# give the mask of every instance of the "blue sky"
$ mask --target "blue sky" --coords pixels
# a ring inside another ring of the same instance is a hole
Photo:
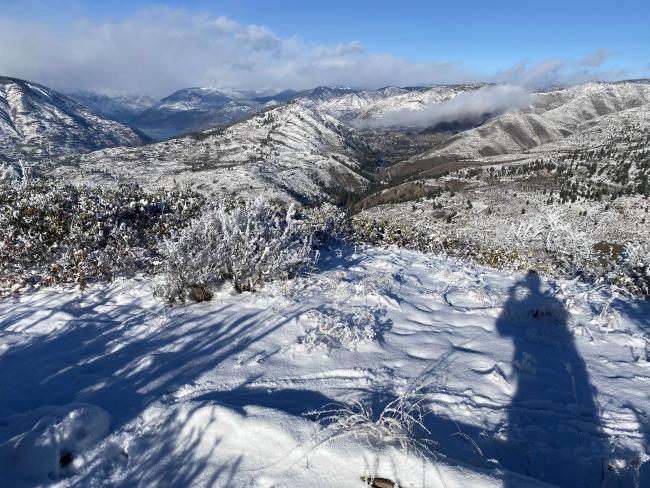
[[[279,64],[294,58],[286,50],[296,48],[291,43],[300,42],[303,50],[335,49],[337,45],[356,45],[367,59],[373,56],[388,56],[403,63],[402,69],[413,69],[413,82],[422,82],[428,72],[421,67],[431,64],[453,66],[454,74],[448,68],[439,81],[459,81],[465,76],[470,82],[482,77],[489,79],[523,64],[529,69],[536,65],[552,62],[563,63],[561,76],[575,76],[576,71],[586,76],[587,67],[594,77],[631,77],[646,76],[650,70],[650,1],[561,1],[528,2],[504,0],[480,1],[403,1],[331,0],[326,2],[289,0],[281,1],[184,1],[170,0],[157,3],[139,0],[94,1],[72,0],[28,0],[14,1],[0,0],[0,21],[10,22],[13,30],[33,30],[36,25],[53,33],[62,32],[66,35],[81,23],[96,26],[83,32],[92,42],[116,42],[102,37],[101,26],[123,26],[144,22],[151,28],[152,18],[143,21],[143,12],[167,12],[168,16],[177,14],[201,19],[226,18],[242,27],[261,26],[284,44],[281,55],[273,54],[267,59],[256,59],[254,69],[249,61],[250,53],[244,49],[237,61],[228,56],[228,61],[253,73],[258,87],[281,87],[280,73],[267,74],[259,66],[271,63],[275,55]],[[310,71],[303,83],[313,83],[317,75],[313,57],[288,65],[300,71]],[[222,46],[213,39],[206,43],[196,40],[196,46],[185,45],[183,49],[200,50],[201,44],[210,44],[211,49],[237,49],[236,40]],[[342,69],[334,76],[330,65],[324,80],[354,84],[352,70],[347,81]],[[208,81],[219,84],[219,71],[216,67],[211,76],[198,76],[197,83]],[[0,71],[21,63],[5,61],[0,56]],[[222,75],[224,83],[240,82],[229,72]],[[291,75],[286,81],[301,84],[300,77]],[[44,70],[42,75],[58,84],[57,76],[47,75]],[[168,28],[174,22],[169,19],[159,21]],[[72,52],[69,57],[78,62],[79,54]],[[385,73],[378,81],[391,81]],[[175,41],[160,39],[165,46]],[[368,73],[362,81],[373,78]],[[78,36],[69,42],[80,42]],[[408,81],[398,76],[395,81]],[[224,60],[215,55],[215,62]]]

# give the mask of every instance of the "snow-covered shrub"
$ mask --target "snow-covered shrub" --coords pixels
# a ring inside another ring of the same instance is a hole
[[[377,244],[389,245],[393,244],[402,247],[426,251],[437,250],[440,246],[440,242],[437,236],[427,234],[411,225],[398,223],[385,219],[376,219],[358,215],[352,220],[352,226],[355,238],[362,242]]]
[[[294,205],[287,208],[273,205],[263,198],[247,200],[239,204],[230,204],[221,200],[173,237],[164,241],[161,247],[164,263],[164,279],[157,289],[157,294],[170,301],[187,299],[198,290],[202,292],[229,279],[237,291],[254,291],[265,282],[289,277],[305,266],[311,263],[315,257],[311,245],[311,234],[304,229],[303,221],[299,220]]]
[[[329,203],[325,203],[317,207],[306,210],[305,215],[305,224],[308,231],[313,235],[314,245],[326,245],[339,242],[345,240],[351,233],[350,221],[345,212],[339,208]]]
[[[10,184],[19,180],[19,175],[15,168],[11,165],[4,163],[0,164],[0,182],[4,183],[8,183]]]
[[[331,442],[339,438],[349,436],[366,441],[370,446],[394,445],[406,450],[413,451],[423,457],[431,456],[435,457],[430,447],[436,444],[428,438],[432,433],[425,427],[423,420],[424,414],[422,406],[425,397],[421,395],[406,394],[396,398],[384,406],[382,410],[376,415],[371,406],[366,403],[359,401],[348,404],[340,404],[326,405],[322,410],[309,412],[305,415],[313,416],[319,424],[323,426],[328,434],[325,442]]]
[[[648,244],[636,242],[638,243],[627,243],[624,247],[619,260],[612,267],[610,274],[610,281],[635,293],[647,296],[650,296],[650,247]]]
[[[387,272],[382,272],[366,271],[356,280],[348,282],[348,288],[350,295],[355,296],[364,296],[362,297],[373,296],[386,295],[392,284],[396,282],[397,278],[393,273]]]
[[[542,251],[552,260],[554,266],[561,274],[572,275],[591,272],[591,269],[596,262],[596,257],[593,250],[593,244],[586,234],[576,229],[565,215],[557,210],[542,214],[538,213],[520,220],[512,224],[504,239],[505,245],[511,245],[522,251],[527,249]]]
[[[647,243],[629,243],[623,246],[609,243],[596,244],[587,234],[578,230],[559,211],[546,214],[535,214],[526,216],[502,229],[494,229],[493,233],[499,237],[498,241],[463,237],[439,230],[435,234],[410,222],[397,222],[383,218],[376,218],[362,214],[352,218],[352,233],[355,240],[377,245],[395,245],[409,249],[440,254],[499,269],[522,271],[533,269],[550,276],[568,278],[579,278],[588,282],[605,282],[617,285],[635,294],[650,296],[650,248]],[[603,253],[599,247],[615,249],[621,247],[620,253]]]
[[[346,314],[334,309],[329,309],[325,311],[313,310],[308,311],[305,316],[315,325],[306,334],[298,339],[298,349],[308,352],[320,349],[330,350],[334,348],[342,348],[350,350],[355,350],[358,344],[378,339],[382,335],[381,325],[377,319],[377,310],[362,308],[350,314]]]
[[[111,279],[115,274],[137,270],[152,271],[155,263],[158,240],[183,225],[198,212],[202,199],[188,192],[164,192],[148,193],[136,186],[125,186],[118,188],[77,187],[38,180],[33,180],[19,184],[0,184],[0,289],[4,291],[45,284],[78,284],[84,287],[88,280],[98,278]]]
[[[612,304],[615,300],[615,296],[612,297],[606,301],[600,311],[595,317],[595,321],[599,328],[610,329],[618,329],[621,324],[621,317],[619,312],[612,307]]]
[[[354,238],[359,241],[373,244],[386,245],[394,245],[423,252],[431,252],[462,259],[466,259],[479,264],[501,269],[530,269],[529,257],[523,252],[515,248],[506,249],[502,248],[485,246],[473,241],[444,233],[431,233],[409,223],[399,223],[384,219],[369,218],[361,215],[353,218],[353,228]]]

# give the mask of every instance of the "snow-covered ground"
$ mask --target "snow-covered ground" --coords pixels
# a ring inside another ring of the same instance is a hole
[[[514,276],[404,250],[368,248],[355,253],[351,249],[325,256],[313,275],[240,295],[224,289],[210,302],[170,307],[151,297],[151,281],[141,277],[81,292],[45,290],[0,302],[0,487],[21,487],[54,482],[62,486],[362,487],[361,476],[377,476],[398,482],[400,487],[463,486],[650,486],[650,463],[644,464],[650,441],[650,304],[573,282],[548,282],[533,275]],[[407,449],[400,446],[410,433],[390,421],[410,419],[385,408],[398,397],[398,410],[405,406],[423,412],[422,427],[414,426]],[[336,423],[328,424],[305,412],[335,410]],[[373,410],[364,418],[361,405]]]

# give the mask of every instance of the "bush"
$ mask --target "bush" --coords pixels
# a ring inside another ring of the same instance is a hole
[[[545,258],[557,272],[561,276],[594,275],[594,267],[598,267],[598,257],[594,251],[594,245],[586,233],[577,230],[561,213],[552,211],[545,214],[537,214],[512,224],[503,237],[504,245],[510,245],[520,252],[531,251],[537,251],[545,254]]]
[[[634,293],[644,295],[650,298],[650,248],[647,244],[639,243],[628,243],[624,247],[620,257],[617,263],[611,267],[608,275],[609,281],[614,283],[627,289]]]
[[[345,212],[339,208],[329,203],[324,203],[320,206],[306,210],[305,215],[305,224],[306,230],[313,236],[314,246],[326,246],[344,241],[351,236],[352,232],[351,223]]]
[[[521,220],[504,230],[501,246],[492,246],[477,239],[464,238],[443,233],[433,234],[409,222],[403,223],[385,219],[377,219],[362,214],[355,216],[352,223],[353,237],[359,241],[379,245],[394,245],[423,252],[441,254],[494,268],[521,271],[533,269],[549,276],[567,278],[578,278],[586,282],[605,282],[617,285],[635,294],[650,297],[650,249],[647,243],[628,243],[623,246],[613,243],[601,243],[594,245],[587,235],[573,229],[570,222],[563,220],[556,212],[543,216],[535,216],[527,220]]]
[[[148,193],[136,186],[124,186],[117,188],[77,187],[38,180],[14,182],[7,180],[0,183],[0,289],[4,293],[30,285],[77,284],[84,287],[89,279],[112,279],[116,273],[137,270],[152,271],[155,264],[158,240],[170,234],[172,230],[181,227],[197,213],[203,200],[190,192],[164,192]]]
[[[157,294],[170,301],[197,298],[197,294],[207,296],[210,289],[230,280],[237,291],[254,291],[265,282],[290,277],[306,265],[312,263],[315,257],[311,247],[312,235],[306,229],[305,222],[299,219],[294,206],[284,207],[271,205],[268,201],[260,199],[244,201],[241,205],[230,205],[224,201],[219,202],[172,238],[164,241],[160,250],[164,260],[164,279],[156,290]]]

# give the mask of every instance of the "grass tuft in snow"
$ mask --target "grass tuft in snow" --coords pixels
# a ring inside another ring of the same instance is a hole
[[[337,348],[355,350],[360,343],[371,342],[380,339],[387,325],[380,320],[380,311],[364,307],[347,314],[335,309],[328,309],[324,311],[316,310],[311,310],[306,313],[306,317],[316,325],[298,340],[298,349],[309,352],[321,349],[331,350]]]
[[[423,458],[436,457],[432,450],[436,443],[426,438],[432,434],[423,423],[424,411],[422,404],[425,399],[424,395],[408,394],[399,396],[384,406],[380,412],[376,413],[370,405],[362,401],[357,401],[347,404],[335,404],[327,405],[320,410],[309,412],[305,415],[314,417],[319,424],[323,426],[328,435],[324,442],[329,443],[339,438],[346,437],[353,437],[367,442],[371,447],[386,446],[397,446],[410,452],[414,452]]]

